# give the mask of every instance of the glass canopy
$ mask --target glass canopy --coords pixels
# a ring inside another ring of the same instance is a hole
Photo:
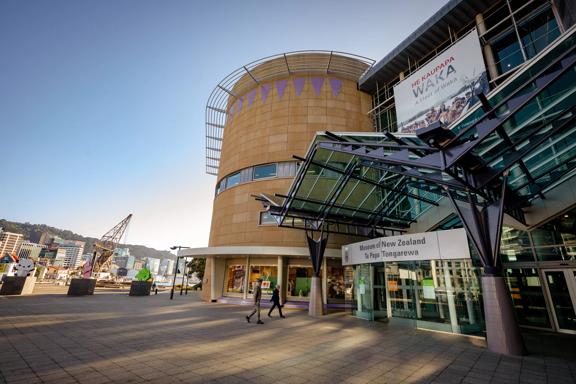
[[[275,195],[284,201],[269,205],[271,213],[277,217],[280,226],[373,237],[401,233],[448,193],[455,199],[478,205],[490,205],[505,189],[504,211],[519,221],[524,221],[522,209],[530,205],[534,198],[544,198],[548,191],[576,174],[576,33],[572,32],[535,58],[512,78],[487,96],[479,95],[482,102],[449,129],[440,126],[414,137],[397,137],[391,134],[318,133],[301,164],[294,182],[286,195]]]

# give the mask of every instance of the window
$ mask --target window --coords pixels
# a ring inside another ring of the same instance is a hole
[[[258,278],[262,279],[262,294],[271,295],[277,283],[278,279],[277,266],[271,266],[253,265],[250,267],[249,286],[249,293],[252,294],[253,292],[255,283]]]
[[[241,180],[240,176],[240,172],[235,172],[237,173],[232,174],[227,177],[226,187],[229,188],[234,186],[240,184],[240,180]]]
[[[537,269],[529,269],[506,269],[506,279],[510,292],[515,312],[516,310],[518,322],[522,325],[549,328],[550,324],[540,280]]]
[[[564,260],[576,260],[576,210],[573,209],[542,225],[532,231],[531,235],[538,259],[541,261]]]
[[[217,184],[216,189],[216,195],[218,195],[224,190],[225,184],[225,179],[223,179]]]
[[[267,211],[264,211],[260,212],[260,219],[259,224],[262,225],[276,225],[277,223],[274,216],[269,212]]]
[[[259,179],[273,177],[277,175],[277,168],[276,164],[265,164],[267,165],[262,165],[254,167],[253,179]]]
[[[289,266],[288,271],[288,277],[287,294],[289,297],[302,299],[303,298],[307,298],[311,289],[311,279],[313,275],[312,267],[300,266]]]
[[[239,293],[244,293],[245,265],[230,265],[228,268],[227,281],[226,288],[226,292]]]

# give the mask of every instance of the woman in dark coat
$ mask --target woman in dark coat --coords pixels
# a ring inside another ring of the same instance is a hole
[[[277,307],[281,318],[285,318],[282,313],[282,305],[280,304],[280,300],[279,293],[280,285],[276,285],[276,286],[273,292],[272,297],[270,301],[273,302],[273,306],[270,309],[268,313],[268,317],[272,317],[271,314],[275,307]]]

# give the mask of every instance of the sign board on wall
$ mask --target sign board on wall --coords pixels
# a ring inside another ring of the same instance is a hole
[[[470,259],[467,235],[464,229],[447,230],[378,238],[342,246],[342,265],[352,265],[381,262],[402,261]]]
[[[447,125],[455,121],[479,100],[475,95],[477,90],[488,92],[488,81],[477,31],[475,29],[459,41],[398,84],[394,88],[394,94],[398,128],[398,133],[414,133],[417,129],[424,128],[438,120]]]

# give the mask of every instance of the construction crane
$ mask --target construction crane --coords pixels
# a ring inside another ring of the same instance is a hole
[[[112,256],[115,250],[123,236],[132,217],[130,213],[128,216],[102,236],[102,238],[94,244],[94,250],[91,265],[91,271],[89,272],[90,276],[94,276],[100,272],[104,272],[110,270],[112,260]]]

